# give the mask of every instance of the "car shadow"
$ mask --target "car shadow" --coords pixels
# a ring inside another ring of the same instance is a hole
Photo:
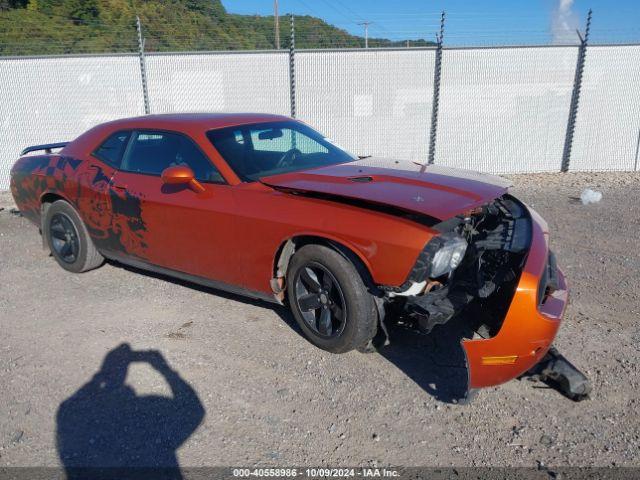
[[[202,285],[160,273],[124,264],[111,260],[107,260],[107,263],[116,268],[121,268],[130,272],[141,275],[162,280],[170,283],[188,288],[197,291],[214,295],[223,298],[243,303],[249,305],[272,309],[284,322],[302,336],[302,331],[299,329],[295,320],[286,307],[263,300],[249,297],[219,289]]]
[[[149,478],[160,479],[181,479],[182,475],[176,454],[177,450],[199,426],[205,415],[205,410],[193,388],[174,370],[170,367],[160,352],[154,350],[134,351],[126,344],[121,344],[107,353],[99,371],[75,393],[60,404],[57,414],[56,440],[59,457],[69,479],[104,478],[135,479]],[[171,397],[156,395],[138,395],[125,381],[129,366],[135,362],[146,363],[153,368],[164,378],[172,393]]]
[[[468,372],[466,364],[466,357],[461,345],[461,341],[472,336],[473,332],[463,316],[458,316],[449,321],[446,325],[437,325],[429,334],[425,334],[401,324],[387,321],[390,340],[390,344],[378,349],[378,354],[394,365],[425,391],[439,401],[454,404],[465,403],[470,400],[468,388]]]
[[[377,353],[393,364],[426,392],[438,400],[447,403],[464,403],[469,400],[468,391],[468,374],[465,355],[460,342],[465,338],[471,338],[473,331],[468,325],[468,321],[463,314],[451,320],[444,326],[438,325],[427,336],[414,330],[391,321],[386,321],[391,341],[390,345],[379,348]],[[161,274],[114,262],[109,262],[115,266],[136,273],[155,278],[250,305],[272,309],[286,325],[307,341],[290,311],[285,307],[204,286]]]

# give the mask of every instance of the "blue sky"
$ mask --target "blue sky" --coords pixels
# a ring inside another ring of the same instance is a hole
[[[363,35],[363,28],[358,22],[371,21],[370,36],[383,37],[395,39],[433,38],[438,26],[440,11],[445,10],[447,14],[445,43],[450,45],[483,44],[532,44],[569,43],[575,40],[574,30],[577,25],[583,26],[589,8],[593,8],[592,41],[600,43],[640,43],[640,0],[485,0],[481,1],[453,0],[280,0],[280,13],[308,14],[320,17],[328,22],[355,34]],[[222,0],[225,6],[230,13],[273,15],[273,0]]]

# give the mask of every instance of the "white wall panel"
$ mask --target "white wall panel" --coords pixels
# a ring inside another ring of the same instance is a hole
[[[443,53],[443,65],[435,163],[495,173],[557,171],[560,167],[577,57],[577,47],[529,48],[445,49]]]
[[[585,66],[570,165],[570,170],[633,170],[635,165],[640,131],[640,46],[590,46],[587,50]]]
[[[290,114],[288,52],[278,53],[230,53],[151,55],[146,57],[150,105],[152,113],[181,112],[251,112],[285,114]]]
[[[136,56],[95,56],[89,57],[0,59],[0,84],[3,92],[0,101],[0,190],[8,190],[10,169],[22,149],[30,145],[71,140],[92,126],[110,120],[144,113],[139,62]]]
[[[354,154],[364,155],[389,156],[413,160],[426,161],[430,124],[435,54],[433,50],[306,52],[296,53],[297,116],[311,125]]]

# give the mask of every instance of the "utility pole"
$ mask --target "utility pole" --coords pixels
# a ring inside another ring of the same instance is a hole
[[[365,42],[365,48],[368,48],[368,29],[369,25],[373,22],[367,21],[362,22],[358,23],[358,25],[362,25],[364,26]]]
[[[278,4],[278,0],[274,0],[274,18],[275,40],[275,46],[276,50],[280,50],[280,40],[279,21]]]

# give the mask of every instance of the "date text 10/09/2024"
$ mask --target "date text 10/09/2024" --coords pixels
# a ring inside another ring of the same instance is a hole
[[[252,469],[244,468],[235,468],[232,473],[234,477],[295,477],[300,476],[310,478],[344,478],[355,477],[374,478],[383,477],[390,478],[399,477],[400,473],[396,470],[384,468],[280,468],[257,468]]]

